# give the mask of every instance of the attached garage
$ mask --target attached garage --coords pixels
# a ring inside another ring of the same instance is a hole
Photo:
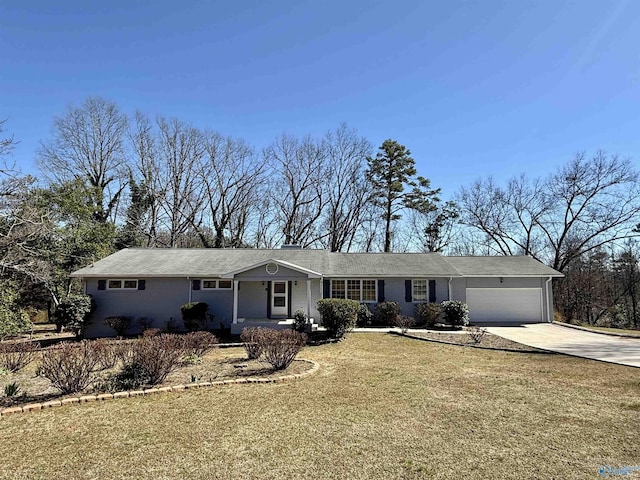
[[[517,322],[528,323],[544,321],[543,304],[543,288],[466,288],[466,297],[469,310],[470,321],[474,323],[507,322]]]

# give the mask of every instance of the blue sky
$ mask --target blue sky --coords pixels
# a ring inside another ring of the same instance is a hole
[[[516,173],[547,174],[582,150],[589,154],[601,149],[635,159],[640,158],[640,2],[631,0],[525,1],[333,1],[160,1],[58,2],[25,0],[0,4],[0,117],[9,119],[5,127],[19,141],[12,158],[26,171],[32,171],[39,141],[49,138],[53,117],[62,114],[68,104],[79,105],[87,96],[100,95],[119,104],[123,111],[165,115],[245,139],[261,149],[281,133],[321,135],[344,121],[377,146],[390,137],[410,148],[420,173],[442,188],[444,197],[451,197],[458,188],[488,174],[502,180]]]

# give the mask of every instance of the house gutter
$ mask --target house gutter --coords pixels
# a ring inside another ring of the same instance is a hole
[[[547,307],[548,323],[552,323],[553,319],[552,314],[552,307],[550,301],[550,281],[551,283],[553,277],[549,276],[545,283],[546,291]]]

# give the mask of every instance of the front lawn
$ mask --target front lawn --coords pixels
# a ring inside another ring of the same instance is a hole
[[[353,334],[344,342],[303,349],[299,356],[320,362],[320,372],[295,383],[229,386],[66,407],[0,418],[0,441],[3,447],[0,478],[298,478],[319,479],[358,478],[362,479],[441,478],[597,478],[600,465],[618,467],[638,465],[640,437],[640,369],[556,355],[511,353],[431,343],[387,334]]]

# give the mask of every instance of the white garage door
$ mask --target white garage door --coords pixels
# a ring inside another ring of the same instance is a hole
[[[466,292],[470,319],[471,323],[478,322],[543,322],[542,309],[542,288],[468,288]]]

